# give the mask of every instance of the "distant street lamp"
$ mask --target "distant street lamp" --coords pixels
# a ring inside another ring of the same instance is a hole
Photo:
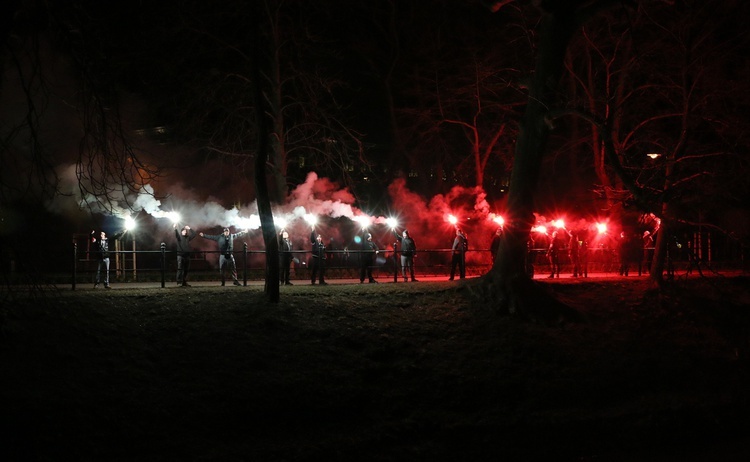
[[[660,157],[662,155],[659,153],[650,153],[646,154],[650,159],[654,160]]]

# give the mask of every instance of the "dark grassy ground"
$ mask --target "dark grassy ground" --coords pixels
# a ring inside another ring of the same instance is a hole
[[[277,306],[266,303],[259,287],[217,287],[49,292],[33,298],[15,293],[0,309],[0,402],[2,417],[0,456],[3,460],[163,461],[178,460],[233,461],[569,460],[600,461],[746,460],[750,453],[747,437],[750,342],[750,298],[745,277],[686,280],[662,294],[649,290],[645,279],[619,278],[539,282],[539,287],[582,313],[585,321],[547,327],[498,314],[486,303],[472,300],[470,286],[479,282],[308,286],[282,287],[282,301]]]

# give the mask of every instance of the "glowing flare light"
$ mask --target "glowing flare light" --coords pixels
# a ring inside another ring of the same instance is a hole
[[[168,218],[174,223],[176,224],[180,222],[181,218],[180,214],[175,211],[171,211],[173,212],[168,212],[164,215]]]
[[[126,216],[128,217],[125,217],[125,226],[126,230],[131,230],[135,228],[136,227],[136,223],[134,218],[130,216]]]
[[[280,229],[284,229],[287,226],[288,222],[284,217],[274,217],[274,222],[276,226]]]
[[[353,220],[359,223],[362,228],[363,229],[367,229],[369,226],[371,222],[370,218],[366,216],[362,215],[356,217],[354,217]]]

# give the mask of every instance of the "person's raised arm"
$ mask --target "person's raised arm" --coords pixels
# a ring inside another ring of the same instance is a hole
[[[202,232],[200,232],[199,235],[204,238],[211,240],[218,241],[218,237],[220,236],[215,235],[211,235],[205,234]]]

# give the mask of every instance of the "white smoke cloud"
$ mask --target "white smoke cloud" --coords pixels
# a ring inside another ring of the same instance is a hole
[[[50,209],[61,211],[73,207],[88,209],[93,213],[124,218],[144,214],[152,217],[160,228],[171,228],[175,215],[179,215],[179,225],[189,225],[195,229],[206,229],[225,226],[239,230],[253,231],[261,228],[256,202],[226,208],[215,198],[200,200],[197,193],[181,184],[171,185],[168,192],[158,191],[149,183],[136,192],[113,189],[109,202],[100,205],[93,197],[81,197],[74,165],[59,169],[66,195],[49,204]],[[450,215],[458,216],[462,227],[469,224],[474,232],[491,236],[497,226],[491,220],[495,217],[482,188],[467,188],[456,186],[444,195],[436,195],[428,200],[408,189],[403,179],[397,179],[387,189],[401,229],[408,227],[414,237],[420,236],[424,246],[441,247],[449,246],[453,227],[447,220]],[[304,182],[291,191],[285,204],[275,206],[273,213],[278,229],[285,227],[304,237],[309,231],[309,225],[304,219],[307,214],[334,220],[348,219],[354,222],[364,219],[386,239],[390,228],[384,226],[388,217],[368,215],[355,206],[356,198],[350,191],[327,178],[322,178],[310,171]],[[326,229],[327,235],[339,239],[341,231],[335,229]]]

